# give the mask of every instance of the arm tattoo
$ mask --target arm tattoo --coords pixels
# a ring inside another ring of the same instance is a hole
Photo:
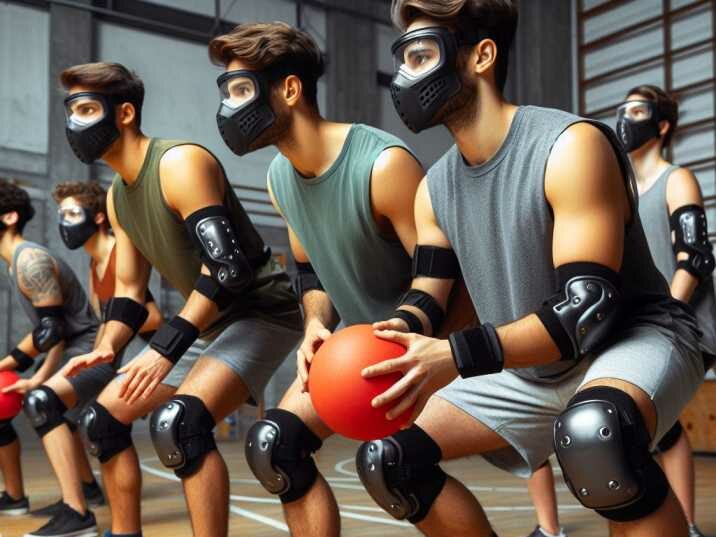
[[[18,279],[21,289],[33,303],[40,303],[53,302],[58,304],[62,302],[63,297],[57,276],[55,263],[51,256],[41,250],[34,249],[24,252],[18,263]]]

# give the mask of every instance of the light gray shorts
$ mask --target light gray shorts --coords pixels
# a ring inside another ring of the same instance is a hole
[[[676,341],[654,327],[641,325],[624,331],[617,341],[597,356],[584,361],[555,380],[536,381],[523,378],[510,369],[497,374],[465,379],[457,379],[435,394],[470,415],[501,436],[510,446],[482,455],[492,464],[522,477],[528,477],[553,453],[553,422],[580,387],[596,379],[609,378],[626,381],[642,389],[653,401],[657,415],[657,430],[652,442],[652,449],[674,423],[703,380],[704,370],[701,355],[694,346],[681,339]]]

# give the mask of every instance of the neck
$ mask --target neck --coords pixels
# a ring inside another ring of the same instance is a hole
[[[640,188],[650,186],[658,172],[659,172],[669,163],[662,157],[661,150],[661,145],[657,139],[649,142],[643,146],[629,153],[630,158],[635,174],[637,183]]]
[[[0,257],[9,265],[11,265],[16,248],[25,241],[21,234],[15,233],[7,229],[0,238]]]
[[[295,113],[290,129],[277,144],[279,150],[304,177],[315,177],[326,171],[335,160],[340,152],[344,140],[341,136],[343,124],[326,121],[315,110]]]
[[[491,158],[500,148],[508,134],[512,121],[517,110],[516,106],[507,102],[490,86],[486,85],[479,90],[475,115],[470,122],[461,120],[459,125],[446,124],[454,138],[460,152],[467,163],[471,166],[482,164]]]
[[[144,135],[141,131],[136,131],[124,130],[118,143],[103,156],[103,160],[117,173],[119,174],[126,183],[131,184],[136,180],[143,165],[149,145],[150,139]]]
[[[84,249],[96,264],[101,264],[110,254],[116,240],[105,228],[100,228],[100,230],[91,237],[84,245]]]

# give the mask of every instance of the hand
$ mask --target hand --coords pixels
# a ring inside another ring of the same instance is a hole
[[[297,353],[297,365],[298,375],[302,384],[302,392],[308,392],[308,369],[315,353],[322,343],[331,336],[331,332],[319,321],[315,320],[309,322],[306,327],[304,339]]]
[[[405,333],[409,333],[409,327],[406,321],[400,318],[392,318],[390,319],[376,322],[371,325],[375,330],[382,331],[390,330]]]
[[[404,428],[409,427],[417,418],[433,393],[450,383],[458,375],[448,340],[435,339],[417,334],[408,334],[391,330],[374,332],[377,337],[404,345],[407,349],[406,353],[400,357],[384,361],[362,370],[362,377],[368,378],[396,372],[404,374],[393,386],[373,399],[371,403],[374,408],[382,407],[390,403],[394,404],[386,414],[386,419],[391,420],[396,418],[413,406],[412,413]]]
[[[171,370],[173,366],[172,362],[153,349],[152,348],[120,369],[118,373],[126,375],[121,384],[119,393],[119,397],[125,400],[128,404],[132,404],[140,397],[147,399],[154,391],[158,385],[167,375]]]
[[[87,354],[72,358],[61,370],[61,374],[66,377],[74,377],[84,370],[104,363],[112,363],[115,357],[115,353],[111,350],[104,350],[99,348]]]
[[[32,379],[20,379],[13,384],[2,389],[1,392],[4,394],[14,392],[24,394],[38,387],[42,383],[37,380],[30,378]]]

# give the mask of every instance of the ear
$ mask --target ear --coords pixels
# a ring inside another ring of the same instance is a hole
[[[661,137],[663,137],[669,132],[671,128],[671,123],[667,120],[663,120],[658,123],[658,127],[659,131]]]
[[[289,107],[293,107],[297,105],[301,99],[302,95],[302,81],[297,75],[290,75],[283,79],[282,95]]]
[[[133,124],[136,118],[136,111],[134,105],[130,103],[125,102],[117,107],[117,122],[119,127],[128,127]]]
[[[492,39],[486,38],[477,43],[473,48],[470,61],[472,70],[477,74],[483,76],[493,69],[496,63],[498,51],[496,43]]]
[[[19,219],[19,215],[17,211],[13,211],[3,214],[5,215],[0,216],[0,220],[8,227],[17,224]]]

